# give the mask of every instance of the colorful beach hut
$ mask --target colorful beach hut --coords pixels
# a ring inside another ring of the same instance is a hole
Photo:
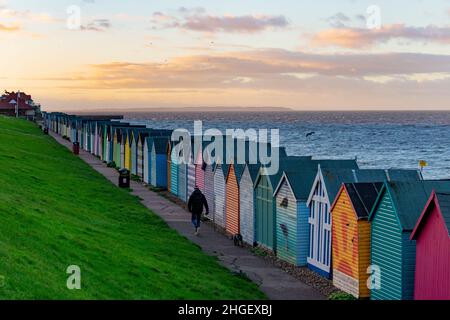
[[[146,128],[144,129],[139,129],[137,136],[137,149],[136,158],[137,174],[145,183],[151,184],[152,164],[152,160],[153,158],[151,149],[153,142],[149,142],[146,140],[156,137],[167,137],[171,135],[172,130],[156,129],[152,129]],[[167,164],[163,167],[167,168]],[[167,178],[167,173],[165,173],[165,174]]]
[[[136,129],[132,130],[131,131],[131,144],[130,148],[131,158],[130,162],[131,172],[132,174],[137,176],[138,174],[138,154],[137,156],[138,150],[138,144],[139,140],[140,130]],[[141,154],[142,156],[142,151]]]
[[[204,175],[204,190],[203,192],[207,201],[209,208],[211,213],[215,213],[215,203],[214,182],[214,172],[215,164],[213,163],[207,163],[205,164]],[[213,214],[211,214],[206,217],[210,218],[208,219],[213,219]]]
[[[370,290],[367,285],[369,275],[367,271],[370,265],[370,225],[368,218],[371,210],[381,190],[383,183],[379,182],[377,183],[347,183],[343,184],[336,197],[331,207],[332,225],[332,256],[333,284],[338,288],[352,295],[357,298],[370,298]]]
[[[215,210],[213,216],[213,222],[217,225],[226,230],[225,202],[226,192],[226,188],[225,177],[228,169],[228,165],[219,163],[215,165],[214,172],[214,201],[215,205],[214,206]]]
[[[113,153],[113,161],[115,162],[116,166],[117,167],[121,168],[121,152],[122,154],[121,142],[122,138],[121,131],[120,127],[113,127],[114,133]]]
[[[188,191],[187,193],[188,183],[188,164],[183,161],[179,161],[178,168],[178,198],[183,201],[187,203]],[[184,159],[184,152],[188,152],[186,150],[182,149],[179,152],[179,159]]]
[[[308,258],[308,267],[313,270],[330,279],[332,275],[331,262],[331,249],[332,245],[331,232],[332,227],[331,206],[342,184],[342,183],[359,182],[382,182],[386,180],[403,181],[417,180],[421,179],[420,173],[415,170],[373,170],[369,169],[361,170],[357,170],[357,168],[343,168],[342,166],[326,167],[321,166],[319,168],[309,196],[307,204],[310,209],[311,215],[309,219],[310,229],[311,234],[310,241],[310,254]]]
[[[450,193],[446,193],[438,191],[433,191],[411,235],[411,240],[416,240],[416,266],[415,273],[414,300],[450,300]]]
[[[207,145],[207,143],[203,143],[203,145],[201,149],[197,150],[197,153],[194,158],[195,160],[195,183],[204,194],[206,192],[205,185],[205,177],[206,163],[203,158],[203,154]]]
[[[179,142],[174,143],[176,142],[171,141],[170,154],[170,191],[173,195],[178,196],[178,181],[179,161],[179,157],[180,153],[179,146],[178,147]]]
[[[254,229],[255,221],[255,209],[254,205],[255,201],[254,185],[260,169],[260,164],[245,164],[242,174],[239,181],[239,191],[240,213],[240,232],[243,238],[244,242],[250,245],[255,245],[255,227]]]
[[[254,185],[255,191],[255,224],[256,242],[261,246],[272,251],[276,251],[276,203],[274,200],[274,192],[279,182],[283,172],[283,168],[294,166],[300,168],[308,163],[309,166],[311,162],[311,156],[304,157],[291,156],[287,157],[281,157],[279,161],[280,165],[277,174],[269,175],[266,167],[261,166]]]
[[[124,149],[124,168],[128,169],[131,173],[131,145],[133,138],[133,132],[134,128],[124,129],[124,143],[125,143],[123,147]]]
[[[226,192],[225,200],[226,199],[225,211],[226,219],[226,232],[231,235],[236,235],[240,234],[240,201],[239,182],[245,165],[239,164],[233,164],[228,165],[228,170],[225,178],[226,186],[225,188]]]
[[[293,166],[289,169],[284,170],[282,176],[274,193],[275,197],[276,215],[276,253],[279,258],[292,264],[298,266],[305,266],[307,261],[309,242],[309,227],[308,223],[309,211],[306,204],[306,201],[314,179],[316,171],[316,163],[312,161],[309,167],[305,165],[298,167]]]
[[[137,136],[136,151],[136,167],[137,165],[136,173],[144,182],[149,183],[149,180],[145,181],[145,171],[149,171],[145,169],[145,163],[147,144],[146,140],[147,138],[144,132],[140,131]],[[165,167],[167,171],[167,167],[165,166]],[[166,176],[166,171],[165,174]]]
[[[167,188],[167,177],[166,173],[167,169],[167,159],[166,152],[167,144],[169,140],[169,137],[154,137],[153,139],[151,156],[152,158],[152,163],[151,184],[156,187],[161,188]]]
[[[377,266],[379,273],[373,275],[375,281],[371,293],[371,300],[411,300],[414,296],[414,282],[416,258],[416,241],[409,238],[424,208],[434,189],[445,190],[450,190],[450,181],[410,181],[408,182],[385,182],[369,217],[371,224],[371,264]]]
[[[195,162],[197,155],[194,155],[195,149],[194,143],[195,139],[195,137],[191,137],[191,147],[189,155],[189,160],[187,166],[187,193],[186,198],[189,198],[190,196],[193,192],[196,185],[196,167]]]

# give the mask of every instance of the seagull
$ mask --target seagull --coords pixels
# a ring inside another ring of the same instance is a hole
[[[306,134],[306,138],[307,138],[314,135],[316,133],[314,132],[310,132]]]

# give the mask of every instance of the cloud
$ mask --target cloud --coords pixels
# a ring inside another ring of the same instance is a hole
[[[329,29],[320,32],[314,35],[312,39],[312,44],[319,47],[330,46],[334,46],[353,49],[369,47],[381,43],[385,43],[394,39],[404,39],[414,41],[419,41],[427,43],[434,42],[444,44],[450,44],[450,27],[440,27],[432,25],[424,27],[414,27],[401,24],[384,25],[379,29],[355,28],[346,27]]]
[[[344,27],[347,23],[351,22],[351,18],[341,12],[339,12],[334,15],[327,18],[324,20],[327,22],[333,27],[337,28]]]
[[[12,32],[19,31],[21,28],[21,26],[17,24],[13,25],[8,25],[0,24],[0,32]]]
[[[285,91],[290,90],[297,90],[299,85],[309,83],[317,85],[318,79],[336,84],[342,81],[349,82],[377,84],[392,82],[409,82],[420,83],[439,82],[450,78],[450,55],[442,55],[403,53],[375,54],[314,54],[275,49],[243,52],[231,52],[222,54],[190,56],[180,57],[164,63],[151,62],[145,63],[117,62],[94,65],[84,72],[67,78],[73,84],[87,88],[120,89],[219,89],[240,88],[264,90],[269,89]]]
[[[23,11],[13,10],[15,9],[10,9],[5,6],[4,7],[0,6],[0,18],[6,20],[11,20],[15,21],[19,20],[23,22],[30,22],[30,21],[34,22],[51,23],[60,22],[61,20],[54,17],[48,13],[44,12],[38,12],[38,13],[27,10]]]
[[[215,33],[216,32],[239,33],[252,33],[261,32],[268,29],[277,28],[285,28],[290,24],[285,17],[281,15],[248,15],[236,16],[230,15],[216,16],[207,14],[203,8],[188,9],[183,7],[177,11],[177,14],[172,15],[159,12],[154,13],[151,20],[155,29],[176,28],[199,32]]]
[[[102,32],[107,30],[107,29],[111,28],[111,23],[109,19],[96,19],[91,21],[85,25],[82,25],[80,28],[81,30],[90,31]]]
[[[374,109],[385,108],[449,108],[450,94],[448,90],[450,83],[450,55],[441,55],[409,53],[361,54],[319,54],[273,49],[241,52],[234,51],[218,54],[191,55],[172,59],[166,63],[150,62],[140,63],[123,61],[91,65],[74,74],[50,79],[34,79],[51,83],[56,90],[67,92],[66,96],[82,96],[86,99],[95,99],[109,105],[120,105],[125,109],[132,100],[134,106],[153,106],[164,104],[175,106],[187,105],[272,106],[302,107],[312,111],[315,107],[324,109],[343,108],[361,109],[365,107]]]

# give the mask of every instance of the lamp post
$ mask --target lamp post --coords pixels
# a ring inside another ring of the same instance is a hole
[[[16,105],[15,110],[16,118],[20,117],[19,116],[19,105],[20,93],[20,89],[17,94]]]

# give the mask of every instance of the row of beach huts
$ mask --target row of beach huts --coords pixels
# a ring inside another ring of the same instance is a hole
[[[306,156],[289,156],[280,146],[280,168],[277,174],[268,175],[265,166],[253,163],[236,164],[232,159],[210,163],[203,159],[206,144],[195,154],[189,154],[190,162],[180,164],[177,143],[171,140],[172,130],[150,128],[125,122],[121,117],[93,116],[75,116],[62,113],[44,113],[44,126],[73,142],[78,142],[82,148],[108,163],[114,163],[119,168],[126,168],[149,185],[167,190],[185,203],[196,185],[200,188],[207,198],[213,223],[231,236],[240,235],[245,243],[273,252],[278,258],[295,266],[306,266],[323,276],[332,280],[336,287],[358,298],[370,298],[374,300],[450,299],[450,180],[424,180],[419,170],[385,169],[360,169],[356,160],[321,160]]]

